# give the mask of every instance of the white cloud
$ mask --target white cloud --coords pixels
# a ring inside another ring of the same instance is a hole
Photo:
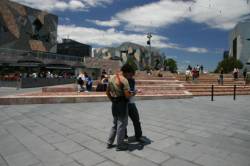
[[[81,1],[77,0],[71,0],[69,3],[69,8],[72,10],[78,9],[82,9],[86,7]]]
[[[125,34],[127,33],[121,31],[117,31],[113,28],[107,29],[109,30],[104,30],[92,28],[82,27],[71,25],[59,25],[58,29],[59,37],[59,38],[63,38],[70,37],[70,38],[80,42],[93,45],[97,45],[101,47],[105,47],[114,46],[118,45],[124,42],[133,42],[142,45],[146,45],[147,37],[146,39],[146,34]],[[180,50],[189,52],[198,53],[206,53],[207,49],[203,48],[189,47],[183,47],[173,43],[168,42],[168,38],[161,36],[157,35],[153,35],[152,42],[151,42],[153,47],[164,48],[168,48]]]
[[[80,42],[92,44],[102,46],[111,46],[120,44],[124,42],[132,42],[137,43],[143,45],[145,45],[147,40],[146,35],[140,34],[127,34],[121,31],[117,31],[113,28],[111,28],[107,30],[96,29],[94,28],[80,27],[72,25],[59,25],[58,30],[59,36],[62,37],[67,37],[69,34],[70,38],[71,38]],[[159,35],[154,35],[154,39],[151,41],[155,43],[154,47],[165,47],[169,45],[166,43],[167,39],[166,37],[158,36]]]
[[[114,2],[114,0],[80,0],[83,2],[89,5],[90,6],[94,7],[97,6],[102,6],[108,4],[110,4]]]
[[[190,47],[188,48],[183,48],[183,50],[194,53],[206,53],[209,51],[205,48],[200,48],[194,47]]]
[[[184,20],[190,20],[197,23],[203,23],[208,25],[209,27],[227,30],[233,28],[237,22],[241,21],[249,17],[250,11],[250,3],[247,4],[246,0],[234,0],[230,1],[226,0],[208,0],[184,1],[180,0],[176,1],[172,0],[162,0],[155,2],[136,7],[122,11],[116,14],[114,18],[127,23],[126,28],[132,30],[134,29],[144,31],[150,28],[159,28],[171,25],[180,22]]]
[[[89,20],[87,19],[86,21],[93,23],[100,26],[109,27],[116,27],[120,25],[120,22],[117,20],[115,20],[111,19],[110,21],[106,21],[94,20]]]
[[[247,18],[246,14],[249,18],[250,10],[250,4],[247,4],[246,0],[235,0],[231,1],[225,0],[218,0],[214,1],[204,0],[197,0],[197,2],[193,5],[192,10],[192,12],[190,12],[190,19],[195,22],[200,23],[204,23],[213,28],[223,29],[228,30],[233,28],[237,23],[238,22],[243,20]]]
[[[102,6],[108,4],[110,4],[114,1],[112,0],[11,0],[28,6],[42,10],[52,11],[57,10],[63,11],[66,10],[73,10],[71,11],[80,10],[85,10],[91,7]]]
[[[185,18],[185,14],[188,7],[191,3],[189,2],[183,3],[185,2],[179,1],[164,0],[152,3],[130,9],[128,9],[117,14],[116,17],[118,19],[127,22],[129,27],[133,28],[134,27],[160,27],[172,24],[176,22],[178,22],[184,19]]]
[[[56,2],[54,5],[54,9],[59,10],[64,10],[68,8],[68,4],[65,2]],[[45,6],[47,5],[43,6],[40,6],[39,8],[44,10],[43,7],[44,9],[45,7],[45,11],[46,9]],[[50,9],[51,8],[47,8],[49,11]],[[36,7],[35,5],[34,7]],[[33,5],[32,6],[33,8]]]

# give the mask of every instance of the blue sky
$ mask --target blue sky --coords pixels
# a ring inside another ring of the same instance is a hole
[[[250,18],[250,4],[249,0],[153,0],[14,0],[16,1],[35,8],[46,10],[59,16],[59,24],[58,31],[59,39],[69,37],[83,43],[90,44],[95,48],[104,47],[116,46],[124,42],[129,41],[143,45],[146,45],[146,34],[152,31],[152,46],[160,48],[162,52],[165,52],[166,56],[174,59],[177,61],[179,69],[184,70],[188,64],[193,66],[197,64],[202,64],[206,70],[213,71],[218,63],[222,58],[223,51],[228,49],[228,36],[231,29],[240,21],[244,21]]]

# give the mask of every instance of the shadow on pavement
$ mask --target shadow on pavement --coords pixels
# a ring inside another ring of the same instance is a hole
[[[135,137],[129,137],[128,140],[129,145],[128,147],[128,151],[141,150],[145,149],[144,148],[144,146],[151,144],[153,141],[148,138],[144,136],[142,138],[142,142],[140,142],[136,141]]]

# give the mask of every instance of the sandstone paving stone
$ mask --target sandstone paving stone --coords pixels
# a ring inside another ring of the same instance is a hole
[[[160,151],[164,149],[173,145],[179,144],[178,143],[178,141],[172,137],[167,137],[169,138],[162,139],[158,141],[153,142],[148,146],[154,149],[160,150]]]
[[[54,146],[59,150],[64,153],[69,154],[75,152],[81,151],[81,150],[85,149],[84,147],[79,144],[76,143],[72,141],[69,140],[64,142],[53,144],[53,146]]]
[[[165,134],[167,133],[160,134],[160,133],[147,130],[145,131],[143,131],[143,135],[144,135],[149,138],[152,142],[160,140],[168,137],[169,136]]]
[[[166,133],[168,136],[171,136],[184,139],[186,138],[187,134],[186,134],[183,132],[176,131],[174,130],[167,130]]]
[[[96,132],[90,133],[89,134],[90,136],[95,138],[96,139],[100,141],[105,141],[105,143],[109,135],[109,132],[106,132],[94,130]]]
[[[7,128],[9,132],[15,136],[18,140],[19,141],[33,154],[46,165],[55,165],[55,166],[68,162],[72,161],[73,160],[67,157],[62,153],[58,151],[54,150],[56,149],[38,137],[34,135],[24,128],[17,124],[13,124]]]
[[[4,157],[11,155],[16,155],[14,154],[20,153],[24,151],[26,151],[26,147],[20,143],[17,139],[10,135],[4,135],[0,136],[0,154]]]
[[[136,155],[142,157],[140,158],[144,158],[158,164],[160,164],[169,159],[170,159],[170,156],[167,154],[153,149],[145,147],[146,148],[144,148],[140,150],[135,150],[131,152]]]
[[[234,133],[233,137],[241,139],[245,141],[249,141],[250,143],[250,133],[245,134],[241,133]]]
[[[89,166],[96,165],[106,160],[106,159],[99,155],[95,153],[85,149],[86,150],[83,150],[79,152],[72,153],[70,156],[71,157],[79,163],[80,163],[85,166]]]
[[[0,154],[0,166],[8,166],[6,161]]]
[[[195,135],[197,133],[201,132],[201,130],[195,129],[189,129],[185,131],[185,133],[194,134]]]
[[[195,150],[194,147],[195,146],[190,146],[189,144],[181,143],[182,144],[174,145],[173,145],[162,150],[164,152],[166,152],[170,154],[175,157],[184,159],[190,161],[192,161],[198,158],[202,155],[200,152]]]
[[[202,155],[202,156],[194,161],[195,163],[205,166],[236,166],[233,163],[228,161],[229,160],[224,160],[219,158],[208,155]]]
[[[24,119],[20,121],[19,119],[18,122],[19,123],[24,127],[29,130],[34,134],[38,136],[44,135],[46,134],[50,134],[54,132],[43,126],[38,123],[37,123],[30,119]]]
[[[40,162],[34,155],[29,152],[25,151],[22,152],[18,153],[17,153],[13,155],[6,156],[5,159],[7,162],[9,166],[27,166],[39,163]]]
[[[62,142],[67,141],[67,140],[68,139],[63,136],[56,133],[51,133],[47,134],[40,136],[42,139],[49,143],[53,144]]]
[[[80,143],[81,145],[97,153],[101,153],[107,151],[106,144],[106,143],[95,140],[91,140],[91,141]]]
[[[0,137],[3,136],[8,135],[8,133],[4,128],[0,126]]]
[[[229,156],[231,152],[226,151],[222,149],[219,149],[215,147],[213,148],[214,147],[210,147],[206,145],[201,144],[197,144],[197,145],[193,147],[193,150],[205,155],[205,154],[213,156],[218,158],[226,160],[225,159]]]
[[[74,161],[74,162],[67,163],[60,166],[81,166],[81,165]]]
[[[155,126],[149,125],[143,125],[143,129],[145,129],[156,132],[161,133],[165,132],[167,129],[162,127]]]
[[[232,102],[232,97],[216,97],[216,101],[212,102],[208,98],[203,97],[181,100],[166,100],[144,101],[137,101],[137,106],[140,112],[140,116],[142,124],[143,135],[151,140],[151,144],[145,146],[141,149],[135,147],[132,142],[129,150],[124,152],[116,152],[114,148],[110,149],[106,149],[106,142],[112,122],[112,118],[110,110],[111,102],[93,103],[33,105],[21,105],[4,107],[0,106],[0,154],[3,158],[2,162],[6,165],[4,157],[14,156],[20,153],[25,153],[33,155],[39,161],[28,166],[62,166],[70,164],[83,166],[84,162],[102,166],[109,165],[162,165],[194,166],[219,165],[249,166],[250,147],[248,139],[250,128],[250,111],[249,96],[239,96],[236,101]],[[52,144],[64,146],[63,142],[72,142],[86,149],[67,154],[75,150],[74,146],[66,146],[60,149]],[[128,135],[133,135],[134,133],[131,121],[129,120]],[[9,161],[14,163],[15,160],[9,158]],[[49,134],[55,135],[49,138]]]
[[[119,165],[113,162],[109,161],[105,161],[101,163],[96,165],[97,166],[119,166]]]
[[[187,130],[187,128],[178,126],[176,125],[166,125],[166,128],[172,130],[183,132],[183,131]]]
[[[69,135],[66,137],[78,143],[83,145],[85,142],[88,142],[93,140],[93,138],[82,133],[76,133]]]
[[[171,159],[163,163],[162,166],[200,166],[200,165],[190,162],[180,159],[176,158],[172,158],[174,159]]]
[[[159,164],[156,164],[148,160],[143,159],[139,158],[135,158],[135,159],[130,160],[128,164],[124,166],[129,166],[133,165],[138,166],[156,166]]]
[[[74,133],[77,132],[73,130],[64,126],[64,125],[56,123],[56,122],[49,119],[43,116],[38,115],[34,117],[31,118],[36,121],[44,126],[45,126],[50,129],[53,130],[53,131],[66,136],[67,135],[69,135]]]
[[[130,161],[134,160],[138,159],[136,158],[139,158],[134,155],[130,153],[123,151],[119,152],[119,153],[114,150],[114,149],[110,149],[112,150],[106,151],[102,153],[101,154],[106,157],[110,160],[120,164],[121,165],[129,165],[130,163]]]
[[[228,162],[234,163],[232,164],[236,165],[245,166],[249,166],[250,164],[249,156],[248,156],[244,154],[244,155],[237,153],[231,153],[231,154],[227,156],[228,157],[224,159]]]

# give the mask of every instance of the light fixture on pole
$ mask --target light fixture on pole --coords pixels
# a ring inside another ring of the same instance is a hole
[[[152,35],[153,34],[149,33],[147,35],[148,40],[147,41],[147,45],[149,45],[149,66],[151,66],[151,41]]]

